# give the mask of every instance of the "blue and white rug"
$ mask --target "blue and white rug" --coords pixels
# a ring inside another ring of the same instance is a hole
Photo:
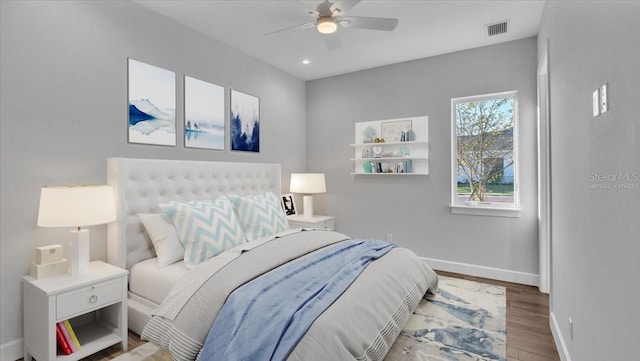
[[[506,291],[504,287],[445,277],[439,277],[439,289],[436,296],[428,294],[420,303],[384,360],[403,361],[472,361],[506,360]]]

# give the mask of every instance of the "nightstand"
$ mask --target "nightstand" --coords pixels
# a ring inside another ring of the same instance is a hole
[[[319,228],[334,231],[334,217],[330,216],[323,216],[317,215],[310,218],[306,218],[302,215],[294,215],[286,217],[291,228]]]
[[[64,275],[37,280],[30,276],[23,276],[24,340],[24,361],[31,361],[32,357],[40,361],[76,361],[118,343],[126,350],[128,338],[127,323],[127,279],[128,271],[100,261],[90,262],[89,273],[80,276]],[[80,343],[81,349],[69,355],[58,354],[56,338],[56,322],[69,320]]]

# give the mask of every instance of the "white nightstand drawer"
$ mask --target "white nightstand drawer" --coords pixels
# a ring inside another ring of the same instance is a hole
[[[122,300],[122,278],[118,278],[58,295],[56,298],[56,320],[64,320],[79,314],[83,314],[91,310],[100,308],[105,305]]]
[[[306,218],[302,215],[296,215],[292,216],[287,217],[290,228],[316,228],[329,230],[334,231],[334,217],[330,216],[315,216],[311,218]]]
[[[317,228],[330,230],[333,229],[333,221],[325,221],[323,222],[314,223],[310,222],[298,222],[296,223],[303,227],[301,228]]]

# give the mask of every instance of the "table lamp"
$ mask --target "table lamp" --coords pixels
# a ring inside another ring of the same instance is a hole
[[[290,192],[303,194],[303,218],[313,218],[313,198],[312,194],[325,193],[326,191],[325,175],[321,173],[291,173]]]
[[[83,275],[89,271],[89,244],[90,234],[88,229],[82,229],[81,227],[108,223],[115,220],[115,206],[113,188],[108,185],[82,185],[78,186],[42,186],[37,225],[41,227],[77,227],[71,231],[73,238],[70,244],[70,266],[72,275]]]

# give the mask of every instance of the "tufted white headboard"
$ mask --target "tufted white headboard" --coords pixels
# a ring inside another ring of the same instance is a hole
[[[216,162],[198,161],[108,158],[108,183],[114,187],[116,206],[116,220],[108,225],[108,262],[127,269],[134,264],[154,256],[153,246],[144,235],[143,227],[136,214],[143,213],[161,213],[156,204],[171,201],[184,201],[208,199],[214,199],[221,195],[233,193],[241,195],[248,195],[271,191],[280,196],[281,188],[281,164]]]

